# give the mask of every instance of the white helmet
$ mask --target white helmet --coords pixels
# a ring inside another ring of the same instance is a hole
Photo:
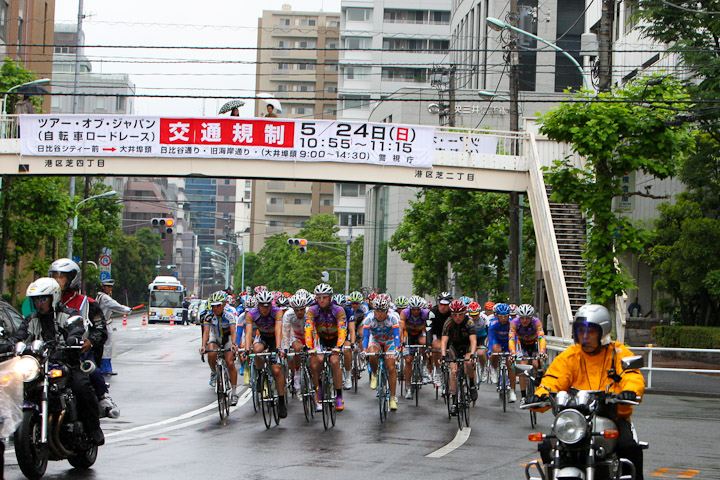
[[[306,307],[307,301],[307,297],[304,295],[300,294],[296,294],[289,298],[290,307],[293,309],[301,309]]]
[[[74,290],[80,285],[81,277],[80,269],[77,263],[70,259],[66,258],[61,258],[53,261],[49,269],[48,276],[52,277],[52,273],[65,273],[68,277],[68,283],[65,287],[66,290]]]
[[[573,339],[578,344],[578,339],[575,332],[578,325],[596,325],[600,330],[600,345],[608,345],[611,341],[612,324],[609,311],[603,305],[593,304],[587,304],[580,307],[576,313],[574,318],[573,329]]]
[[[265,290],[264,291],[260,291],[257,295],[256,293],[255,299],[258,305],[272,305],[273,300],[273,296],[270,291]]]
[[[333,292],[333,288],[328,284],[324,283],[321,283],[316,286],[314,290],[314,294],[317,295],[331,295],[332,297]]]
[[[408,303],[409,308],[414,309],[420,309],[425,307],[426,303],[425,301],[422,297],[418,296],[412,296],[409,300],[409,305]]]
[[[534,308],[532,305],[528,304],[523,304],[518,307],[517,312],[518,316],[525,317],[531,317],[535,314]]]
[[[51,305],[53,309],[59,304],[61,297],[60,287],[58,283],[55,279],[47,277],[43,277],[36,280],[29,285],[26,292],[27,297],[51,296],[52,300],[52,304]]]

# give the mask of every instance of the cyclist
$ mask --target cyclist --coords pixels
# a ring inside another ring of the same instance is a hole
[[[332,304],[331,298],[334,291],[330,285],[323,283],[316,286],[314,290],[316,304],[307,308],[305,318],[305,344],[309,349],[318,348],[318,350],[330,349],[339,352],[346,343],[347,331],[345,312],[343,308]],[[330,357],[333,376],[333,381],[337,394],[335,407],[337,411],[342,411],[344,407],[344,401],[342,396],[343,380],[339,356],[335,354]],[[319,400],[323,397],[319,387],[319,381],[323,364],[323,358],[319,355],[315,354],[310,357],[310,367],[317,396],[316,410],[321,412],[322,406]],[[351,365],[351,356],[348,348],[345,352],[345,365]],[[315,335],[318,337],[316,346]]]
[[[373,309],[366,318],[363,325],[363,353],[399,353],[401,348],[400,335],[400,323],[397,316],[389,313],[390,302],[386,296],[380,295],[373,300]],[[387,369],[391,396],[389,402],[390,411],[397,411],[397,399],[396,395],[397,377],[395,358],[387,356],[385,360],[385,364]],[[378,384],[378,356],[372,356],[369,360],[373,372],[370,384],[371,389],[376,389]]]
[[[396,310],[399,312],[403,310],[408,307],[409,301],[407,297],[403,296],[398,296],[396,299],[395,304]]]
[[[466,296],[462,296],[458,299],[461,301],[465,304],[466,307],[468,307],[473,301],[471,297]]]
[[[428,367],[429,369],[436,368],[434,380],[435,384],[440,385],[442,382],[442,375],[439,370],[439,363],[442,332],[445,323],[450,317],[449,305],[453,299],[449,292],[442,292],[437,299],[437,305],[431,308],[428,317],[426,326],[427,334],[427,342],[432,346],[431,358],[431,362]]]
[[[425,328],[427,319],[430,311],[424,308],[425,303],[424,299],[418,296],[412,296],[408,302],[408,307],[404,309],[400,312],[400,318],[401,338],[405,341],[407,345],[426,345],[426,335]],[[412,371],[412,356],[409,352],[405,357],[405,371],[406,391],[405,398],[409,400],[412,399],[412,390],[410,386]],[[424,380],[429,380],[429,372],[423,371]],[[420,352],[416,352],[416,354],[425,355],[424,347]]]
[[[510,307],[505,303],[500,303],[495,305],[494,309],[496,318],[492,320],[488,328],[488,352],[497,353],[509,353]],[[498,383],[498,369],[499,357],[492,356],[491,361],[493,368],[492,379],[493,383]],[[515,382],[515,373],[511,367],[512,357],[507,357],[506,359],[510,384],[514,386]],[[508,397],[508,402],[512,403],[516,401],[516,395],[514,390],[510,390]],[[508,388],[504,385],[499,388]]]
[[[282,343],[282,328],[283,314],[282,310],[272,305],[273,299],[272,293],[266,290],[261,290],[255,297],[257,307],[247,311],[245,318],[246,327],[245,336],[246,355],[252,349],[252,353],[275,352],[280,357],[283,353],[281,349]],[[278,357],[272,361],[271,369],[275,380],[279,398],[278,413],[280,418],[284,418],[288,415],[284,397],[285,383],[282,367],[278,362]],[[255,365],[258,370],[264,367],[264,359],[257,357]],[[253,336],[253,328],[257,328],[257,335]]]
[[[284,313],[283,318],[282,348],[285,352],[292,348],[295,353],[300,352],[304,344],[304,336],[305,316],[307,301],[305,296],[296,294],[289,298],[289,304],[290,308]],[[299,373],[300,365],[300,356],[295,356],[293,360],[293,367],[295,371],[294,380],[294,386],[296,391],[300,391],[300,377]]]
[[[542,323],[538,318],[533,317],[534,313],[534,308],[528,304],[523,304],[518,307],[518,318],[510,321],[509,340],[509,345],[510,353],[519,356],[534,356],[540,353],[543,357],[546,352],[546,345]],[[519,404],[524,405],[526,398],[527,378],[522,374],[519,381],[520,385],[521,400]],[[538,360],[533,360],[533,365],[535,369],[539,369],[539,364]],[[530,360],[518,360],[518,363],[524,364],[528,364]],[[514,391],[514,384],[512,388]]]
[[[348,296],[349,310],[346,307],[346,313],[351,312],[348,318],[351,321],[355,324],[356,336],[356,344],[361,344],[362,340],[362,334],[358,335],[362,327],[362,323],[369,310],[368,304],[364,302],[364,296],[358,291],[354,291]]]
[[[446,321],[443,329],[441,343],[441,353],[443,362],[450,358],[463,358],[468,359],[475,358],[476,342],[475,325],[467,314],[467,308],[461,299],[451,301],[449,308],[452,317]],[[458,364],[452,362],[450,366],[449,387],[453,401],[451,413],[456,413],[457,397],[457,388],[455,376]],[[464,366],[470,385],[470,394],[473,401],[477,400],[478,396],[474,378],[474,371],[472,362],[465,362]]]
[[[489,301],[484,304],[484,310],[481,314],[481,318],[482,318],[486,327],[489,326],[490,322],[494,317],[494,308],[495,304],[493,302]]]
[[[236,392],[237,384],[237,372],[234,360],[237,349],[236,340],[237,333],[236,328],[236,316],[234,308],[227,304],[227,294],[221,290],[210,295],[208,302],[210,310],[203,318],[203,333],[200,351],[201,355],[208,349],[214,350],[227,347],[231,350],[225,354],[225,358],[232,387],[231,400],[231,405],[236,405],[239,399]],[[217,356],[217,352],[208,352],[208,364],[214,377]]]
[[[345,312],[348,334],[345,344],[345,348],[354,348],[356,341],[357,327],[352,309],[347,304],[346,296],[343,294],[337,294],[333,296],[333,303],[338,306],[342,307]],[[352,366],[352,354],[348,355],[344,354],[344,382],[343,387],[346,391],[352,388],[352,374],[351,370]],[[350,363],[348,363],[348,356],[350,359]]]
[[[483,319],[480,305],[476,302],[471,302],[468,307],[468,314],[475,325],[476,340],[478,360],[482,368],[482,375],[479,382],[483,382],[487,380],[487,369],[483,368],[486,366],[487,358],[486,359],[487,347],[485,343],[487,336],[487,325]]]
[[[283,315],[289,308],[289,299],[283,295],[279,295],[275,301],[275,306],[283,312]]]
[[[509,317],[511,320],[517,318],[517,310],[518,306],[515,304],[509,304],[510,313],[510,317]]]

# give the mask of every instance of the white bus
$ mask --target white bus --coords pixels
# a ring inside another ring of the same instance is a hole
[[[176,323],[182,322],[182,304],[186,294],[184,286],[180,283],[178,279],[172,276],[157,276],[149,286],[149,312],[148,323],[161,322],[170,322],[172,320]]]

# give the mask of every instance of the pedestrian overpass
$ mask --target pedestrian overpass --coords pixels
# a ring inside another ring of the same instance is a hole
[[[243,149],[212,145],[213,138],[204,130],[202,137],[188,139],[192,132],[187,129],[181,132],[191,146],[168,147],[168,137],[152,139],[157,147],[143,147],[139,139],[149,131],[138,131],[138,116],[106,116],[107,123],[91,136],[104,136],[107,140],[87,139],[91,134],[72,132],[84,129],[81,120],[97,120],[98,115],[26,115],[20,123],[23,139],[17,138],[17,118],[9,117],[1,132],[5,134],[0,140],[0,175],[199,177],[362,183],[417,187],[453,188],[499,192],[519,192],[527,195],[535,228],[537,249],[548,297],[555,335],[566,338],[571,335],[572,312],[541,168],[550,166],[554,160],[569,157],[580,167],[581,161],[568,147],[537,135],[532,121],[527,124],[524,132],[513,132],[380,124],[364,124],[317,120],[291,120],[273,119],[272,125],[294,130],[295,140],[285,131],[285,144],[267,148],[248,136],[248,131],[234,126],[235,138],[245,142]],[[236,117],[232,120],[221,118],[186,119],[183,125],[195,122],[198,129],[217,124],[217,136],[227,127],[222,122],[242,122]],[[309,154],[346,155],[336,149],[346,147],[360,157],[356,163],[338,158],[332,161],[317,161]],[[404,149],[415,149],[405,165],[392,164],[402,156],[390,154]],[[375,137],[379,139],[370,146],[376,150],[363,159],[362,141]],[[252,119],[245,122],[268,131],[267,120]],[[621,340],[624,334],[622,309],[619,309],[617,330]],[[135,132],[134,146],[126,146],[120,143]],[[113,126],[125,122],[126,134],[114,132]],[[424,163],[408,164],[421,158],[423,149],[429,153]],[[52,128],[41,129],[38,125],[48,126],[49,121],[55,122]],[[143,117],[149,124],[159,119]],[[282,135],[273,140],[282,143]],[[181,120],[170,119],[176,126]],[[193,143],[201,146],[194,151]],[[309,134],[301,139],[301,132]],[[153,131],[159,137],[164,134]]]

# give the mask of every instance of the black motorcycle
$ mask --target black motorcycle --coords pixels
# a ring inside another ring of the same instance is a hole
[[[553,392],[542,402],[522,405],[520,409],[537,408],[551,406],[555,418],[550,434],[534,433],[529,435],[529,440],[539,442],[551,440],[550,461],[543,464],[536,459],[525,466],[525,475],[527,480],[635,480],[636,468],[630,460],[619,457],[616,451],[617,440],[619,436],[618,427],[613,419],[617,417],[617,404],[638,405],[637,401],[621,400],[617,394],[604,391],[592,391],[572,389],[570,392]],[[643,366],[643,359],[640,355],[622,359],[623,370],[638,369]],[[533,467],[539,473],[540,477],[531,477]],[[623,464],[630,473],[622,475]],[[641,448],[647,448],[647,443],[641,442]]]
[[[4,458],[5,444],[4,440],[13,433],[21,420],[22,416],[22,408],[23,386],[22,378],[16,372],[16,365],[19,359],[13,354],[11,344],[5,335],[4,328],[0,326],[0,462],[0,478],[4,478]]]
[[[70,368],[50,359],[51,350],[55,352],[81,350],[80,346],[53,345],[52,349],[41,340],[35,340],[29,347],[23,343],[17,344],[15,353],[21,356],[16,369],[22,374],[25,383],[23,413],[22,421],[14,434],[14,445],[19,466],[23,474],[30,479],[39,479],[45,474],[48,460],[67,460],[74,468],[87,469],[96,462],[98,448],[90,438],[78,416],[78,404],[71,388]]]

